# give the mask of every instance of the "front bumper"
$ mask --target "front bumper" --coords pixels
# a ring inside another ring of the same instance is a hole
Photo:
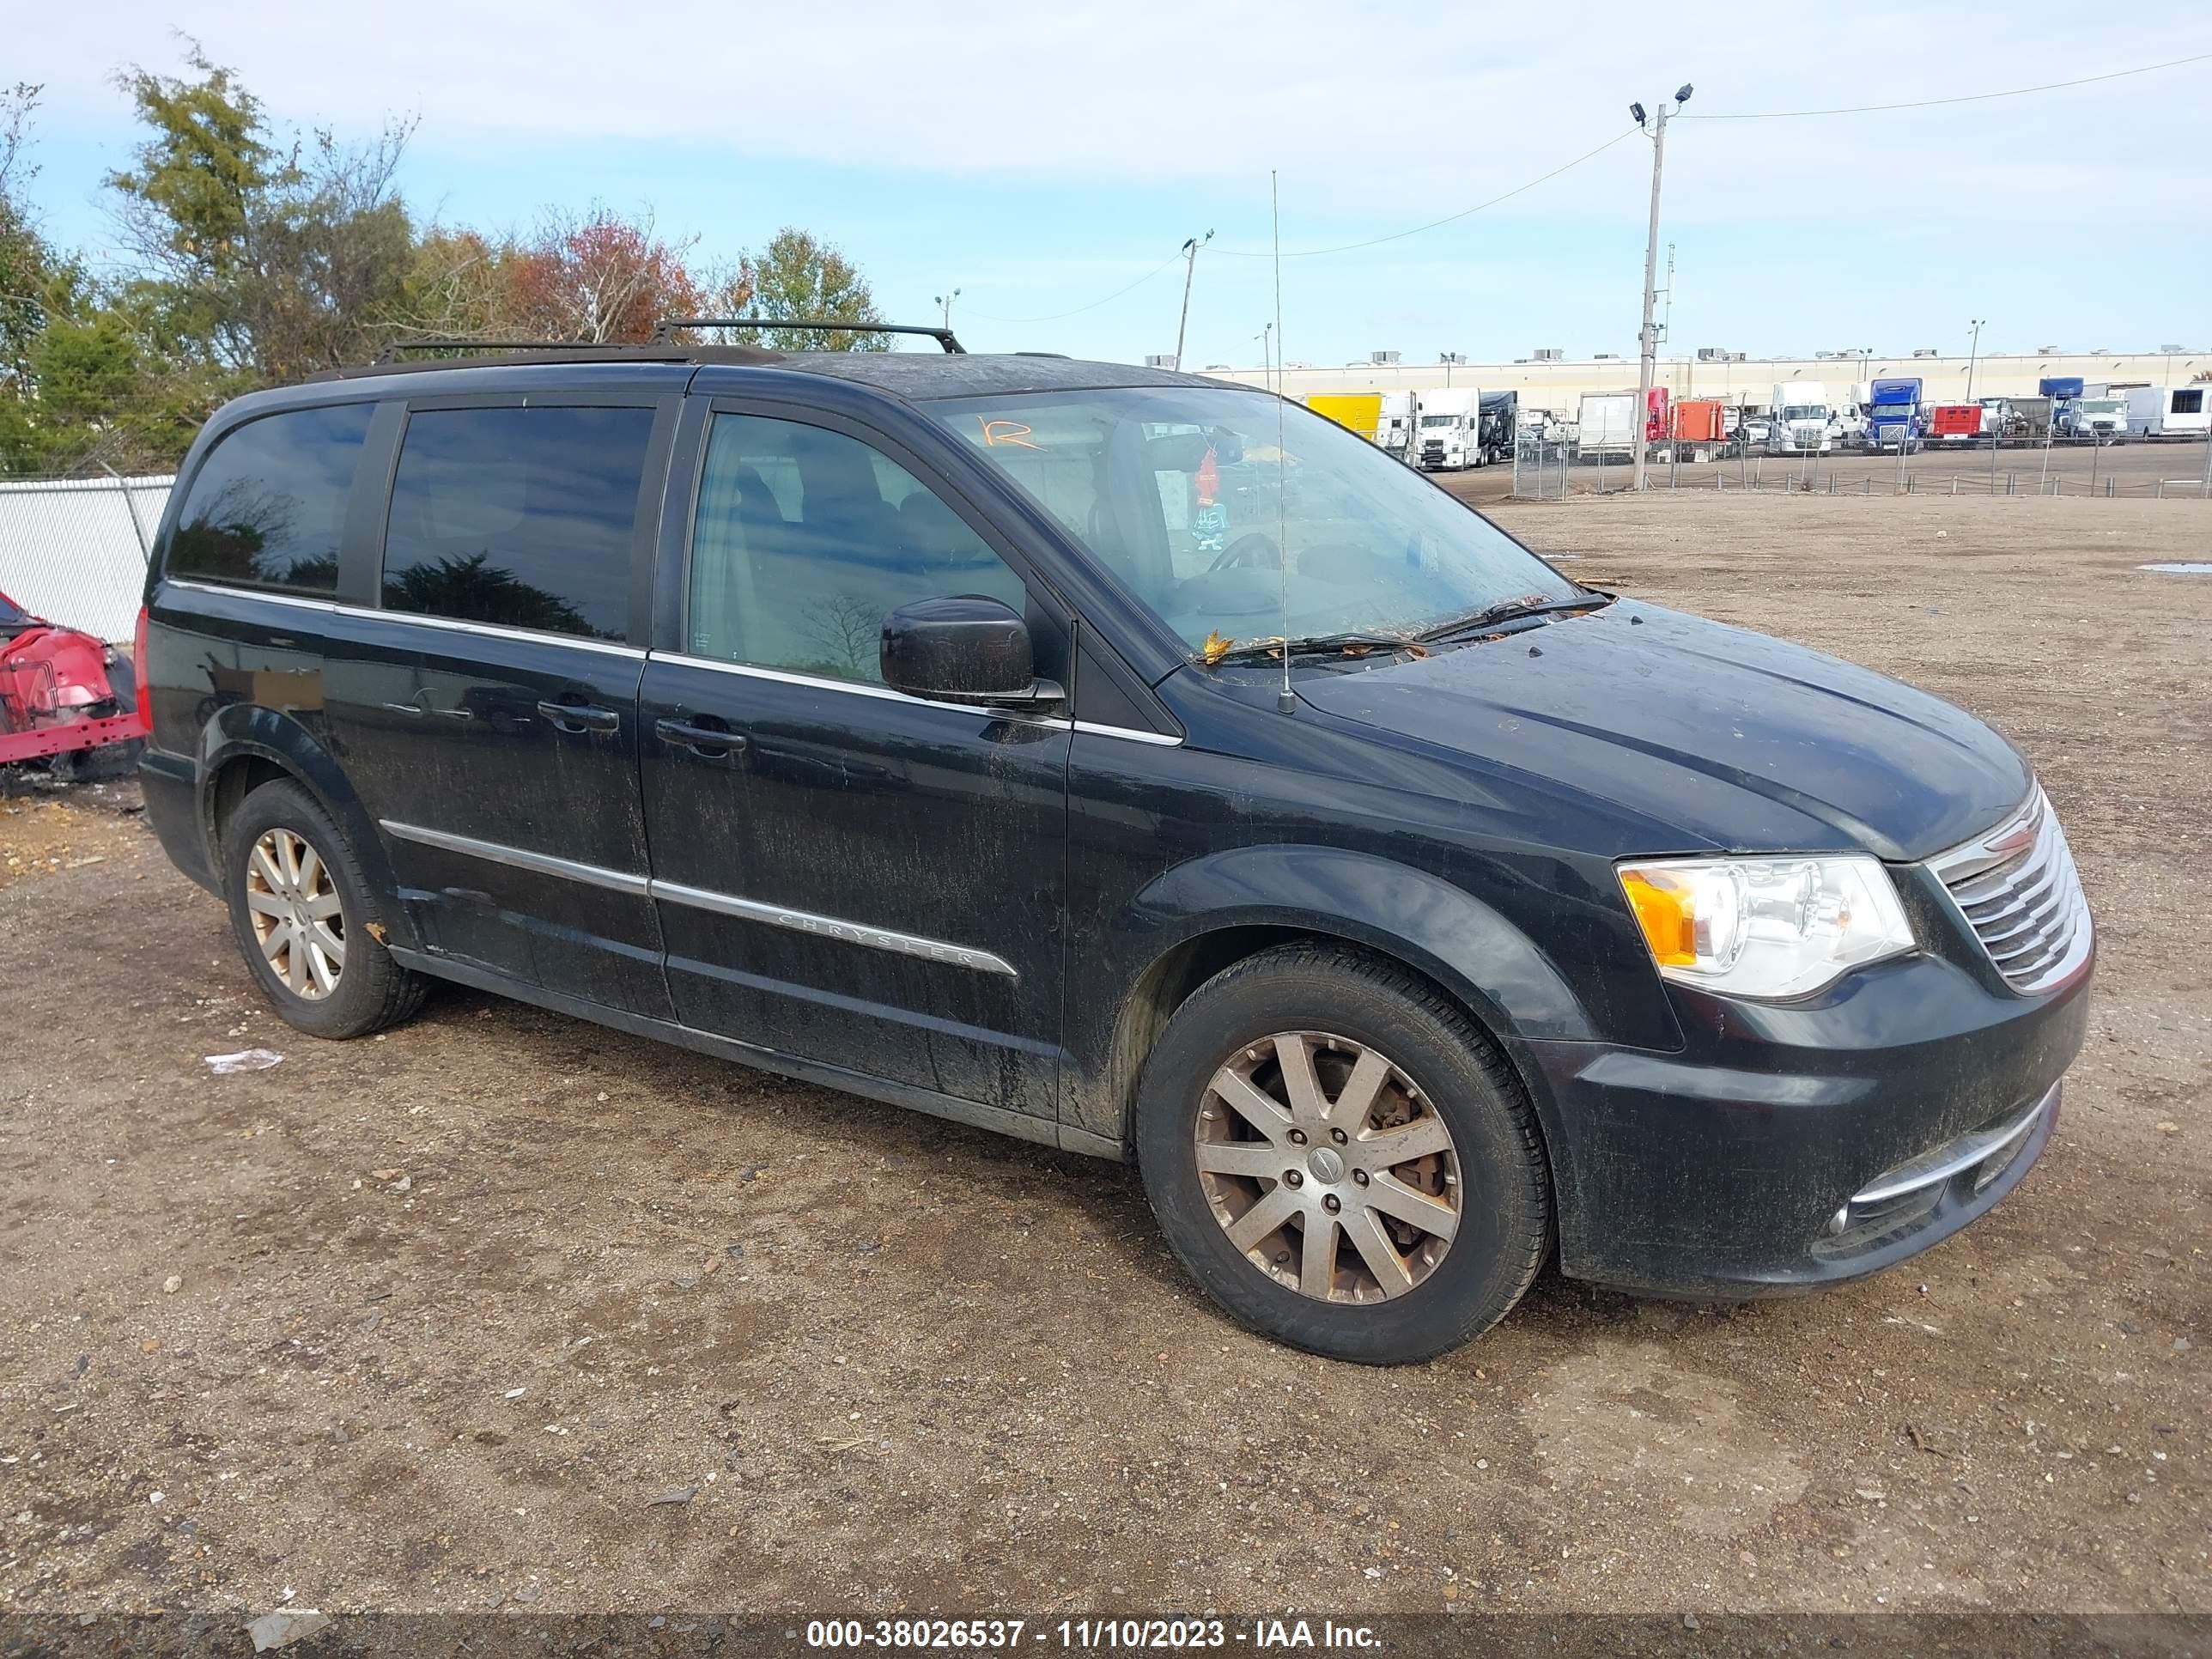
[[[2059,1080],[2084,1040],[2092,960],[2045,996],[2020,997],[1993,985],[1988,975],[1931,954],[1855,973],[1820,998],[1790,1005],[1755,1005],[1686,993],[1676,1000],[1687,1041],[1683,1051],[1665,1054],[1590,1043],[1539,1042],[1522,1045],[1553,1165],[1562,1270],[1570,1276],[1639,1292],[1737,1298],[1806,1289],[1855,1279],[1918,1253],[1977,1218],[2017,1185],[2048,1140],[2058,1111]]]

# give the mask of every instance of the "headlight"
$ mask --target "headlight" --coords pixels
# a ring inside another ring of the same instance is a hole
[[[1843,856],[1746,860],[1663,860],[1624,864],[1618,871],[1624,891],[1662,976],[1720,993],[1756,998],[1788,998],[1815,993],[1855,967],[1914,951],[1917,944],[1887,870],[1872,857]]]

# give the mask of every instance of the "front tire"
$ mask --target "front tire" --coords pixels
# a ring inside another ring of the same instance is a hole
[[[1346,948],[1298,944],[1261,952],[1208,981],[1178,1009],[1146,1063],[1137,1102],[1136,1147],[1148,1200],[1170,1246],[1197,1285],[1245,1328],[1297,1347],[1367,1364],[1423,1360],[1466,1341],[1503,1318],[1532,1282],[1547,1251],[1551,1219],[1549,1174],[1534,1120],[1516,1075],[1484,1032],[1433,988],[1394,965]]]
[[[420,1009],[428,981],[396,963],[379,936],[381,909],[348,841],[312,795],[295,782],[278,780],[252,790],[222,829],[225,892],[240,949],[264,994],[288,1024],[311,1035],[336,1040],[366,1035],[404,1019]]]

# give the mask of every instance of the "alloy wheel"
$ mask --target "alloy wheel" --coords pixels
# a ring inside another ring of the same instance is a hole
[[[1279,1282],[1318,1301],[1376,1303],[1407,1293],[1431,1275],[1448,1252],[1461,1221],[1463,1190],[1455,1141],[1433,1102],[1388,1057],[1371,1047],[1328,1032],[1279,1032],[1242,1048],[1218,1069],[1207,1085],[1195,1125],[1195,1159],[1207,1203],[1234,1249]]]
[[[344,968],[346,948],[343,908],[329,869],[316,850],[295,830],[272,826],[257,839],[246,864],[245,902],[254,934],[265,959],[286,989],[307,1000],[321,1000],[335,992]]]

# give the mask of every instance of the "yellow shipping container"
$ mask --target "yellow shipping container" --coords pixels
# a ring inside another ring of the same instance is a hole
[[[1382,394],[1379,392],[1310,394],[1303,400],[1310,409],[1352,430],[1371,443],[1375,442],[1379,425]]]

